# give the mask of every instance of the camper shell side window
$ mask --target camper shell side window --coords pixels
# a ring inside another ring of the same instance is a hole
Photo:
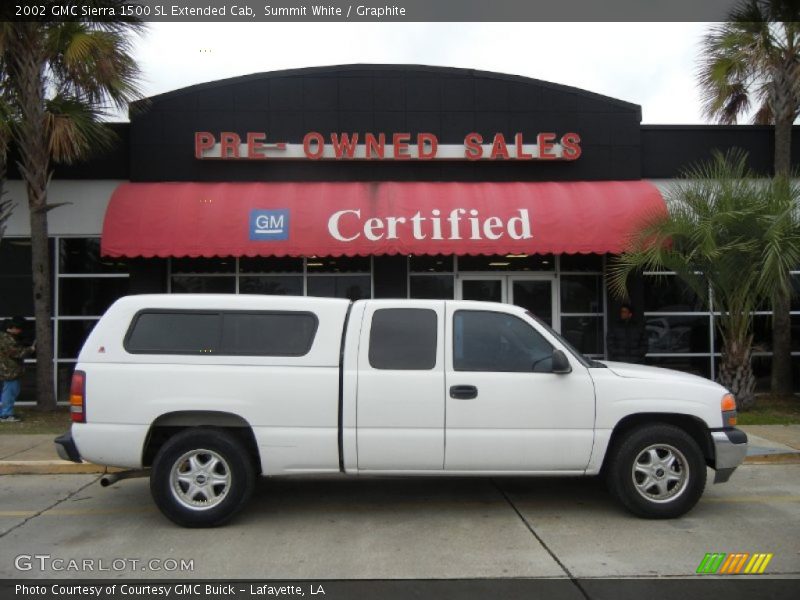
[[[123,346],[129,354],[151,354],[257,356],[297,357],[306,355],[311,350],[319,324],[317,316],[313,313],[305,311],[238,311],[145,309],[136,313],[124,339]]]

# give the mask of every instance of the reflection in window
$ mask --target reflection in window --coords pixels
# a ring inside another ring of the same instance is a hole
[[[342,275],[340,276],[309,276],[307,284],[307,294],[310,296],[344,298],[352,300],[371,298],[371,277],[368,275]]]
[[[239,293],[244,294],[283,295],[303,295],[303,276],[240,276]]]
[[[649,275],[644,277],[644,312],[696,312],[705,310],[701,299],[678,277],[674,275]]]
[[[185,276],[172,276],[172,293],[235,293],[235,288],[236,282],[234,277],[217,277]]]
[[[561,333],[577,350],[586,355],[602,355],[604,351],[603,326],[603,317],[602,316],[563,316],[561,320]]]
[[[697,316],[665,316],[647,315],[645,321],[645,328],[647,333],[649,353],[708,353],[710,349],[709,317],[705,315]]]
[[[603,295],[602,281],[600,275],[561,275],[561,308],[564,313],[597,313],[602,314],[603,308]]]
[[[532,326],[515,316],[503,313],[484,311],[468,311],[460,310],[455,313],[453,327],[453,359],[455,371],[529,372],[550,372],[552,368],[552,347]]]

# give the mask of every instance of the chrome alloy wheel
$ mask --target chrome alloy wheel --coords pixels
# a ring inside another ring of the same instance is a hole
[[[231,478],[230,467],[224,458],[216,452],[205,449],[196,449],[185,453],[173,464],[170,474],[171,491],[175,499],[182,505],[193,510],[204,510],[212,508],[224,500],[227,495],[231,485]]]
[[[678,497],[686,490],[690,475],[688,463],[684,455],[676,447],[666,444],[654,444],[642,450],[633,462],[631,473],[634,486],[638,493],[649,501],[659,503],[671,501]]]

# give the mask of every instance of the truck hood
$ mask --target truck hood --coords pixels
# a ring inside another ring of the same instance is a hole
[[[600,361],[608,367],[612,372],[621,377],[627,378],[657,381],[684,381],[691,382],[696,384],[703,383],[716,386],[719,385],[705,378],[675,370],[644,365],[610,361]]]

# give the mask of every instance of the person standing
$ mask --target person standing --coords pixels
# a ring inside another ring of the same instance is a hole
[[[21,420],[14,415],[14,405],[21,388],[21,379],[24,369],[24,358],[32,354],[35,350],[34,346],[26,347],[20,343],[19,339],[26,321],[21,317],[14,317],[7,320],[0,334],[0,423],[16,422]]]
[[[635,316],[633,308],[630,304],[623,304],[620,308],[620,315],[618,320],[608,328],[607,340],[608,360],[632,363],[644,363],[645,357],[648,350],[648,337],[644,326]]]

